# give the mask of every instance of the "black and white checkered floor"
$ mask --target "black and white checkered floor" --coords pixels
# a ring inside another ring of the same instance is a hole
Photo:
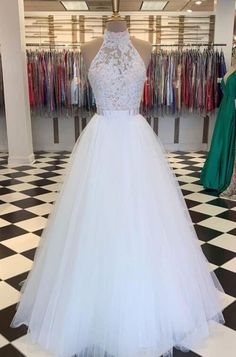
[[[61,184],[70,153],[66,152],[54,153],[36,152],[36,162],[31,166],[23,166],[15,168],[7,168],[7,154],[0,154],[0,357],[47,357],[51,356],[35,346],[29,346],[25,340],[26,327],[22,327],[15,329],[10,328],[9,325],[15,311],[16,304],[19,298],[19,282],[25,279],[32,265],[34,254],[51,208]],[[191,357],[197,356],[210,357],[236,357],[236,351],[236,215],[236,202],[218,198],[215,193],[204,190],[199,183],[199,173],[205,159],[205,152],[176,152],[168,154],[170,163],[178,177],[187,204],[199,238],[199,242],[209,262],[209,268],[214,270],[224,289],[225,295],[223,293],[225,325],[212,324],[210,337],[192,352],[186,353],[175,351],[174,356]]]

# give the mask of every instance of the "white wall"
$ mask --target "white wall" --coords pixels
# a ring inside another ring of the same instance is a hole
[[[24,20],[24,5],[23,0],[0,0],[0,37],[4,93],[6,120],[8,143],[8,165],[18,165],[32,163],[34,160],[30,114],[27,71],[27,67],[25,45]]]
[[[224,48],[225,59],[227,68],[231,67],[232,57],[232,48],[234,28],[235,10],[235,0],[217,0],[215,3],[216,22],[215,23],[215,35],[214,39],[215,43],[219,43],[226,44]]]
[[[203,127],[203,118],[197,115],[186,114],[180,118],[179,144],[174,144],[174,117],[159,117],[159,137],[167,150],[171,151],[178,150],[184,150],[188,151],[199,150],[207,150],[208,145],[202,143]],[[71,150],[75,142],[75,137],[74,118],[70,117],[64,118],[59,118],[58,122],[59,126],[59,143],[54,143],[53,126],[53,122],[52,118],[37,116],[38,117],[32,116],[32,123],[33,145],[34,151],[41,150],[50,151]],[[5,118],[0,117],[0,151],[7,151],[6,127],[5,122]],[[210,117],[209,126],[209,135],[208,142],[210,142],[215,120],[215,116],[213,113]],[[152,126],[155,119],[152,119],[151,124]]]

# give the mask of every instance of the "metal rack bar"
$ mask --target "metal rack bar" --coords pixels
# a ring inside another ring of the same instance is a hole
[[[170,44],[154,44],[151,46],[156,47],[195,47],[199,46],[206,47],[222,47],[226,46],[226,44],[220,43],[196,43],[178,44],[179,43],[173,44],[174,43]],[[70,43],[68,44],[53,44],[53,47],[66,47],[64,48],[73,47],[79,47],[82,45],[79,43]],[[42,44],[36,43],[28,43],[27,42],[26,47],[51,47],[52,45],[48,43],[40,43]]]
[[[227,46],[226,44],[210,43],[194,43],[184,44],[180,44],[176,43],[178,44],[154,44],[151,46],[158,47],[194,47],[198,46],[209,47],[222,47]]]

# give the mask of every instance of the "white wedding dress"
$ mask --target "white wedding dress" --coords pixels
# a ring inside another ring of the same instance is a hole
[[[208,271],[208,263],[202,252],[177,180],[168,165],[166,154],[158,138],[139,110],[146,73],[144,62],[131,42],[128,30],[116,33],[106,30],[101,47],[90,66],[88,75],[97,102],[97,111],[79,137],[72,152],[61,190],[51,212],[36,253],[34,265],[22,288],[22,294],[11,327],[27,324],[29,339],[39,344],[56,356],[65,357],[146,357],[172,356],[173,346],[185,350],[209,335],[209,320],[224,323],[220,294],[223,290],[215,274]]]

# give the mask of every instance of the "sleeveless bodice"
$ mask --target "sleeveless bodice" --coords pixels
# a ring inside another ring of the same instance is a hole
[[[221,84],[221,88],[224,94],[223,99],[223,100],[229,97],[230,98],[233,100],[233,106],[234,104],[234,100],[236,97],[236,71],[233,71],[228,77],[225,82],[224,78],[222,78]]]
[[[130,39],[130,35],[127,29],[125,31],[119,32],[113,32],[105,30],[103,38],[103,42],[101,47],[92,61],[88,73],[88,78],[92,88],[95,98],[97,109],[108,110],[127,110],[139,108],[141,99],[143,92],[144,83],[146,76],[146,69],[143,60],[138,52],[133,45]]]

